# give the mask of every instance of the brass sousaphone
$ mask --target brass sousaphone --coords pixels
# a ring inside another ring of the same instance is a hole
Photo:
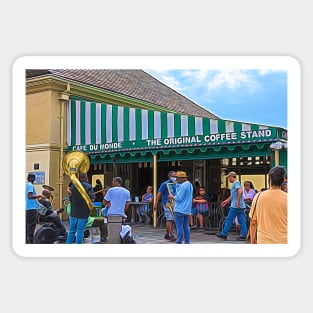
[[[78,151],[69,151],[64,157],[62,162],[62,166],[64,171],[66,175],[68,175],[74,185],[77,189],[88,206],[91,211],[93,208],[93,204],[88,194],[83,186],[79,180],[79,172],[88,172],[90,166],[90,162],[88,156],[84,152]]]

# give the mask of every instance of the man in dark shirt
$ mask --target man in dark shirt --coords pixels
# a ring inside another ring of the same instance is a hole
[[[70,227],[66,243],[68,244],[72,244],[74,240],[76,233],[76,244],[83,244],[84,233],[90,212],[88,205],[78,190],[73,183],[70,187],[70,196],[69,196],[71,203],[71,213],[69,219],[70,223]],[[95,197],[93,189],[91,185],[88,181],[87,173],[81,172],[79,175],[80,182],[91,200],[94,201]]]

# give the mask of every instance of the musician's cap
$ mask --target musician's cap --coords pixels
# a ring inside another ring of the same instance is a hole
[[[229,172],[226,176],[228,179],[228,177],[232,177],[236,178],[237,174],[238,173],[231,171],[233,172]]]
[[[46,197],[51,195],[51,192],[47,189],[45,189],[42,191],[42,195],[46,196]]]
[[[186,172],[181,171],[177,171],[175,175],[173,175],[177,178],[188,178],[187,174],[186,173]]]
[[[122,178],[120,177],[115,177],[114,180],[115,181],[119,184],[122,185]]]

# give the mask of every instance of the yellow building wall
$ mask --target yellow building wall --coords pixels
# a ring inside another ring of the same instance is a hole
[[[50,143],[51,116],[51,92],[49,91],[33,94],[27,95],[26,98],[26,145],[31,145],[46,144]]]
[[[54,208],[57,209],[62,206],[62,199],[65,194],[66,187],[62,186],[63,193],[60,189],[61,180],[60,182],[60,162],[61,154],[60,121],[61,107],[59,99],[59,90],[44,90],[46,91],[32,93],[26,95],[26,177],[28,172],[36,172],[34,169],[34,163],[39,163],[39,168],[37,171],[45,172],[45,184],[54,187],[53,200]],[[41,185],[35,184],[36,193],[41,193],[43,189]],[[64,132],[64,143],[66,143],[66,132]],[[66,120],[66,110],[64,110],[64,120]]]
[[[45,180],[44,184],[49,184],[50,179],[49,175],[50,173],[49,167],[50,159],[50,152],[48,151],[31,151],[26,153],[26,172],[45,172]],[[42,184],[38,185],[39,184],[35,184],[34,186],[37,194],[40,194],[42,191]],[[38,170],[34,170],[34,166],[35,162],[39,164],[39,168]]]
[[[243,188],[244,181],[246,181],[247,180],[252,182],[255,189],[255,190],[260,191],[261,191],[262,188],[269,188],[268,184],[266,183],[267,181],[268,176],[263,174],[259,174],[261,175],[243,175],[237,176],[237,178],[241,183]],[[226,176],[222,176],[221,178],[222,184],[221,183],[221,188],[230,188],[232,184],[228,182]]]

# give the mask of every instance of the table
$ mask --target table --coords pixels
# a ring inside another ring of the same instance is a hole
[[[128,201],[129,207],[127,211],[130,211],[130,217],[131,223],[141,223],[142,221],[142,216],[136,212],[138,207],[149,205],[149,209],[148,213],[143,212],[143,216],[145,217],[145,223],[148,224],[150,223],[151,216],[152,208],[152,202],[142,202],[130,201],[129,203]],[[127,214],[128,216],[129,219],[129,214]]]

